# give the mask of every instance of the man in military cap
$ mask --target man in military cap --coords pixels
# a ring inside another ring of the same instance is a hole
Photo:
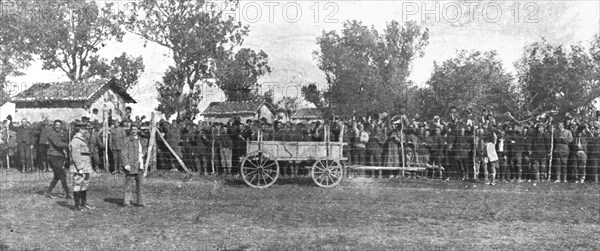
[[[67,199],[70,199],[71,197],[67,183],[66,178],[66,172],[64,169],[65,163],[67,160],[67,151],[69,147],[68,136],[64,132],[62,128],[64,123],[60,120],[55,120],[53,127],[55,129],[49,132],[47,137],[48,143],[47,156],[49,164],[54,174],[53,180],[51,182],[46,193],[46,197],[52,198],[51,193],[54,187],[59,180],[61,183]]]
[[[137,197],[135,206],[145,207],[144,206],[141,190],[143,182],[144,158],[147,153],[147,149],[148,141],[138,135],[139,133],[139,124],[131,124],[129,134],[129,136],[123,140],[122,148],[120,153],[122,163],[125,173],[124,196],[123,206],[129,206],[132,198],[131,189],[131,184],[135,179],[136,185],[135,192]]]
[[[73,185],[73,194],[75,205],[75,210],[80,211],[84,208],[89,209],[93,209],[93,207],[87,203],[87,189],[90,179],[90,175],[93,171],[91,153],[88,143],[89,135],[89,128],[88,123],[77,123],[75,126],[75,134],[69,145],[70,147],[71,158],[70,171],[73,175],[74,184]]]

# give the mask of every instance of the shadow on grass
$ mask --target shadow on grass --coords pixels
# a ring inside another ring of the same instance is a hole
[[[75,208],[76,207],[69,202],[65,201],[58,201],[55,203],[62,207],[64,207],[70,210],[74,210]]]
[[[308,187],[315,187],[317,186],[310,177],[299,177],[295,178],[287,177],[279,177],[275,183],[272,185],[294,185]],[[244,181],[241,177],[237,179],[224,179],[223,182],[225,185],[233,187],[249,187]]]
[[[117,205],[118,206],[122,206],[123,204],[123,199],[121,198],[106,198],[102,201]]]

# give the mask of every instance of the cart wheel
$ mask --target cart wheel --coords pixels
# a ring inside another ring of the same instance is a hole
[[[261,150],[260,150],[249,153],[245,156],[242,162],[240,171],[243,179],[250,187],[259,188],[266,188],[270,186],[275,183],[278,178],[279,174],[279,165],[276,159],[269,154]]]
[[[318,186],[323,187],[332,187],[338,185],[341,181],[343,177],[344,171],[342,166],[339,160],[324,158],[326,159],[320,159],[315,161],[312,168],[311,175],[313,180]]]

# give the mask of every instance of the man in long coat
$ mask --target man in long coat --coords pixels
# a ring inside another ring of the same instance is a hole
[[[144,161],[144,157],[147,153],[147,149],[148,141],[138,135],[139,133],[139,125],[133,123],[130,127],[130,133],[128,137],[123,140],[120,154],[123,168],[125,172],[124,197],[123,206],[129,206],[132,198],[131,189],[131,184],[135,179],[136,185],[135,193],[137,198],[135,206],[145,207],[141,192],[143,181]]]
[[[93,171],[91,153],[88,142],[89,136],[89,129],[87,123],[80,123],[75,125],[75,134],[69,145],[70,147],[71,158],[70,171],[73,175],[74,180],[73,189],[73,194],[76,210],[80,211],[84,208],[89,209],[93,209],[93,207],[87,203],[87,190],[90,179],[90,175]]]

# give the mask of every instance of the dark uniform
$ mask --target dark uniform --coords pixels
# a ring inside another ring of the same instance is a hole
[[[112,153],[113,161],[113,173],[118,172],[116,173],[121,173],[122,171],[121,160],[119,159],[121,155],[120,152],[122,147],[122,143],[123,139],[127,136],[126,132],[126,128],[122,127],[116,127],[110,129],[109,146]]]
[[[191,132],[188,128],[184,128],[182,131],[181,137],[181,146],[183,155],[182,156],[182,160],[185,164],[186,166],[191,168],[193,171],[193,161],[194,163],[193,154],[193,148],[192,143],[194,139],[193,138],[193,132]]]
[[[40,126],[39,131],[40,129],[39,135],[40,133],[38,144],[38,168],[47,171],[49,170],[49,166],[47,154],[49,145],[48,139],[48,135],[52,132],[52,128],[48,120],[45,120]]]
[[[588,150],[586,137],[583,137],[583,133],[581,129],[576,132],[576,136],[570,145],[571,152],[574,158],[574,167],[573,172],[575,177],[577,178],[576,183],[584,183],[586,172],[587,152]]]
[[[68,187],[66,179],[66,170],[64,169],[67,158],[66,154],[69,147],[68,139],[68,135],[61,129],[62,123],[57,121],[54,125],[56,129],[49,131],[47,137],[48,143],[47,156],[49,164],[54,174],[53,180],[51,182],[46,193],[47,197],[52,197],[51,194],[52,191],[57,182],[60,181],[66,196],[66,198],[71,198]],[[58,123],[61,125],[57,127]]]
[[[549,157],[550,151],[550,139],[548,134],[537,131],[539,132],[532,135],[530,142],[531,159],[533,171],[536,181],[540,181],[540,172],[545,175],[547,173],[546,168],[546,159],[548,155]]]
[[[225,129],[224,130],[223,128],[218,136],[218,146],[220,150],[221,164],[222,168],[224,168],[224,172],[229,175],[232,173],[232,150],[233,144],[230,137]],[[271,137],[273,137],[273,135],[271,132]]]
[[[23,172],[33,171],[33,153],[35,136],[31,127],[27,125],[22,125],[18,128],[17,132],[18,150],[20,162]]]
[[[505,132],[502,132],[498,138],[496,144],[496,151],[498,155],[499,161],[499,171],[498,180],[502,180],[507,181],[510,179],[510,172],[508,168],[508,149],[509,143],[505,136]]]
[[[462,174],[462,179],[466,181],[469,177],[468,161],[469,157],[469,151],[472,147],[473,143],[471,138],[465,135],[457,134],[450,138],[449,142],[451,145],[452,152],[454,156],[455,165],[459,168]]]
[[[587,166],[589,171],[588,173],[593,179],[595,183],[599,183],[599,175],[598,175],[600,167],[600,135],[597,130],[597,132],[591,137],[590,138],[588,144],[588,159]]]
[[[515,132],[510,139],[511,139],[511,144],[509,149],[511,158],[512,171],[513,177],[511,178],[515,179],[515,175],[518,182],[521,182],[523,177],[522,172],[523,174],[523,167],[527,167],[528,164],[526,160],[526,156],[524,156],[524,152],[528,151],[528,146],[526,141],[526,137],[519,132]]]
[[[559,129],[555,131],[554,136],[553,159],[556,177],[555,183],[560,183],[562,177],[562,182],[567,182],[567,164],[569,153],[569,145],[573,140],[572,136],[571,131],[565,129],[561,130]],[[563,174],[561,177],[561,173]]]
[[[136,185],[135,191],[136,197],[136,206],[144,206],[144,204],[141,190],[143,182],[144,161],[144,157],[147,153],[147,149],[148,141],[145,139],[138,136],[137,133],[132,132],[131,135],[124,139],[120,154],[121,154],[121,163],[124,169],[125,174],[124,195],[123,205],[126,206],[130,205],[130,201],[132,196],[131,191],[131,184],[135,179]]]

